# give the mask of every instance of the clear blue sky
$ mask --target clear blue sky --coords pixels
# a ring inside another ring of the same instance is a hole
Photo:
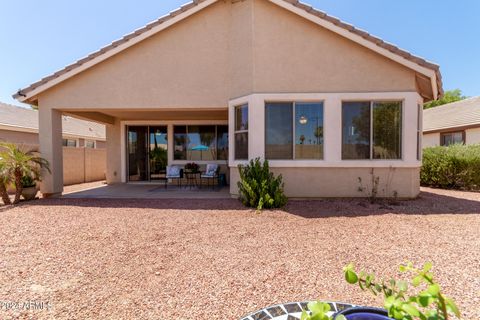
[[[0,0],[0,101],[10,103],[19,104],[10,97],[18,89],[24,87],[134,30],[178,7],[189,0],[132,0],[128,1],[94,0]],[[480,95],[480,0],[440,0],[306,0],[313,6],[384,39],[428,60],[440,64],[446,90],[460,88],[466,96]]]

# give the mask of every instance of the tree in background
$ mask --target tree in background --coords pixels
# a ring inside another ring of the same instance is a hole
[[[423,108],[427,109],[454,102],[462,100],[467,98],[468,97],[462,95],[462,91],[459,89],[455,89],[453,90],[449,90],[445,92],[442,98],[437,100],[426,103]]]

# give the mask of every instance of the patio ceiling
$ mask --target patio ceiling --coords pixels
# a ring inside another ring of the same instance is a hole
[[[119,109],[96,109],[95,111],[89,112],[78,110],[65,110],[64,113],[72,116],[78,118],[109,124],[113,124],[116,118],[122,120],[147,121],[151,120],[156,121],[162,120],[166,121],[179,120],[228,120],[228,108],[222,109],[197,109],[186,109],[178,110],[166,109],[162,110],[156,109],[135,109],[131,110]]]

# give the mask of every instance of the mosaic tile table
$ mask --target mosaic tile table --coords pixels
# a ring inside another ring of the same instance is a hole
[[[242,320],[296,320],[300,319],[302,310],[307,310],[308,301],[304,302],[295,302],[270,306],[261,310],[252,313],[240,319]],[[326,302],[330,304],[331,310],[330,315],[348,308],[355,307],[355,305],[343,303],[335,302]]]

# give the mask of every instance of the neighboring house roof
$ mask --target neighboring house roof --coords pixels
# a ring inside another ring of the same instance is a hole
[[[383,40],[312,7],[296,0],[268,0],[288,10],[306,17],[310,20],[334,32],[350,39],[416,71],[427,77],[431,85],[434,99],[443,95],[442,79],[439,66],[420,57],[414,55]],[[193,0],[193,1],[148,24],[77,61],[15,93],[13,97],[23,102],[28,101],[34,104],[38,102],[33,99],[38,94],[84,70],[137,43],[214,3],[219,0]]]
[[[423,130],[425,133],[430,132],[441,131],[447,129],[474,127],[480,127],[480,96],[479,96],[440,106],[424,110],[423,113]]]
[[[15,131],[38,132],[38,111],[33,109],[29,109],[2,103],[0,103],[0,128]],[[84,138],[89,138],[97,140],[105,140],[105,126],[97,123],[81,120],[66,116],[62,116],[62,127],[63,135],[68,136]]]

